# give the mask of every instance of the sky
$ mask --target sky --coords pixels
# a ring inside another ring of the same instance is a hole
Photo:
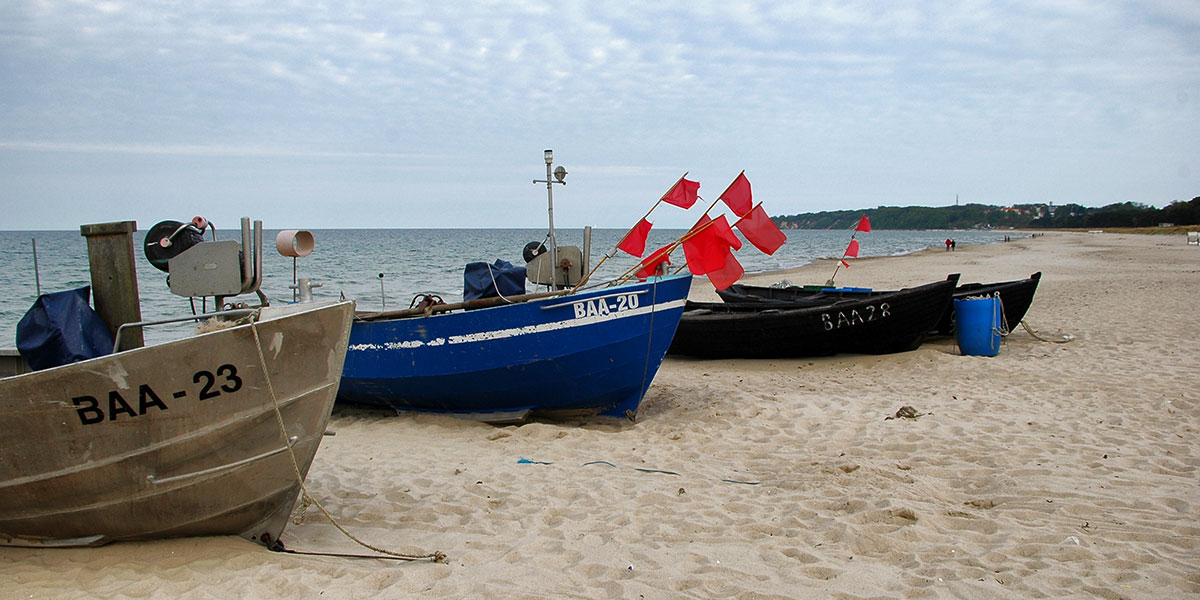
[[[569,175],[553,189],[555,226],[631,227],[684,174],[701,184],[702,208],[659,207],[650,214],[655,226],[688,227],[743,169],[769,215],[885,206],[1038,203],[1102,205],[1129,201],[1159,206],[1200,196],[1200,3],[1195,0],[962,2],[746,0],[408,2],[400,0],[198,2],[11,0],[0,2],[0,230],[73,229],[84,223],[136,220],[141,231],[161,220],[203,216],[234,228],[242,215],[263,220],[266,228],[370,228],[546,227],[547,209],[544,148]]]

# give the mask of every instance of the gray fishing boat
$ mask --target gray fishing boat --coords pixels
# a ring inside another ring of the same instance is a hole
[[[276,547],[326,429],[342,371],[354,306],[350,301],[270,306],[257,287],[261,280],[261,224],[255,223],[255,262],[249,261],[249,225],[243,220],[243,242],[199,242],[186,249],[176,243],[171,260],[171,286],[192,286],[185,296],[209,285],[220,311],[201,314],[208,326],[188,337],[153,346],[123,348],[129,337],[140,337],[140,328],[180,319],[125,323],[117,328],[113,353],[0,379],[0,416],[7,431],[0,439],[0,544],[28,546],[95,545],[117,540],[236,534],[270,547]],[[247,292],[259,293],[261,305],[228,309],[223,299]],[[98,283],[96,253],[91,252],[94,287]],[[100,310],[103,298],[98,290],[95,303]]]

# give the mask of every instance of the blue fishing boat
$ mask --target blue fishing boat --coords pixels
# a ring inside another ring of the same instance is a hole
[[[419,294],[408,309],[371,314],[359,313],[353,324],[338,397],[339,402],[385,406],[400,410],[433,411],[490,422],[520,422],[532,415],[567,417],[597,415],[635,419],[642,399],[659,368],[681,319],[691,283],[691,275],[654,276],[630,283],[608,283],[586,287],[590,239],[585,233],[584,248],[557,245],[553,220],[553,184],[564,184],[565,168],[552,169],[552,150],[545,150],[546,178],[533,183],[546,183],[549,212],[549,248],[535,241],[524,248],[525,267],[517,267],[505,262],[468,264],[464,274],[464,302],[446,303],[435,295]],[[526,293],[526,280],[547,291]]]
[[[643,397],[656,374],[680,322],[692,276],[678,275],[570,294],[529,294],[532,298],[510,297],[500,305],[472,309],[472,301],[446,306],[445,312],[377,317],[361,314],[353,325],[338,397],[339,401],[445,413],[492,422],[520,422],[534,413],[560,417],[598,415],[634,418]],[[490,297],[482,302],[496,304]]]

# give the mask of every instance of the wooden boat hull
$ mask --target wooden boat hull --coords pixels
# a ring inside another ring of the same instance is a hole
[[[850,289],[791,286],[784,288],[736,284],[728,289],[717,292],[724,301],[733,303],[752,302],[796,302],[812,305],[823,304],[838,300],[852,299],[891,293],[891,291],[867,291]],[[989,283],[969,283],[958,285],[953,297],[957,299],[978,296],[997,296],[1001,298],[1005,320],[1011,329],[1021,321],[1031,305],[1042,274],[1038,271],[1026,279]],[[934,328],[933,332],[939,335],[954,335],[953,310],[948,310]]]
[[[389,406],[396,409],[444,412],[491,422],[518,421],[532,414],[633,416],[662,361],[681,316],[692,277],[685,275],[487,308],[417,317],[355,322],[338,399],[342,402]]]
[[[70,545],[165,537],[237,534],[270,547],[277,542],[300,490],[299,478],[305,475],[324,434],[341,373],[353,312],[353,302],[263,308],[258,323],[238,325],[183,339],[0,380],[0,416],[7,427],[0,449],[0,545]],[[284,445],[284,429],[292,447]]]
[[[750,303],[688,303],[669,353],[707,358],[752,358],[820,356],[841,353],[879,354],[914,350],[948,309],[957,278],[885,294],[840,300],[812,306],[797,306],[791,303],[754,302]]]

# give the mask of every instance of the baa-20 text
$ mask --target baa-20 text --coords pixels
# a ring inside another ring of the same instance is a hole
[[[573,303],[575,318],[582,318],[590,316],[602,316],[612,313],[635,309],[639,307],[639,299],[637,294],[624,294],[613,297],[611,305],[606,298],[592,299]]]
[[[106,421],[116,421],[119,415],[126,415],[131,418],[144,415],[151,409],[165,410],[169,408],[160,395],[147,384],[139,384],[137,388],[136,409],[131,392],[126,392],[131,396],[128,400],[116,389],[98,395],[102,397],[107,396],[107,407],[93,395],[84,395],[71,398],[83,426]],[[200,401],[216,398],[224,393],[228,394],[240,391],[243,383],[234,365],[225,364],[218,367],[214,373],[206,370],[196,371],[192,377],[192,381],[199,386],[197,396]],[[169,394],[171,399],[181,399],[188,397],[188,390],[179,390]]]

